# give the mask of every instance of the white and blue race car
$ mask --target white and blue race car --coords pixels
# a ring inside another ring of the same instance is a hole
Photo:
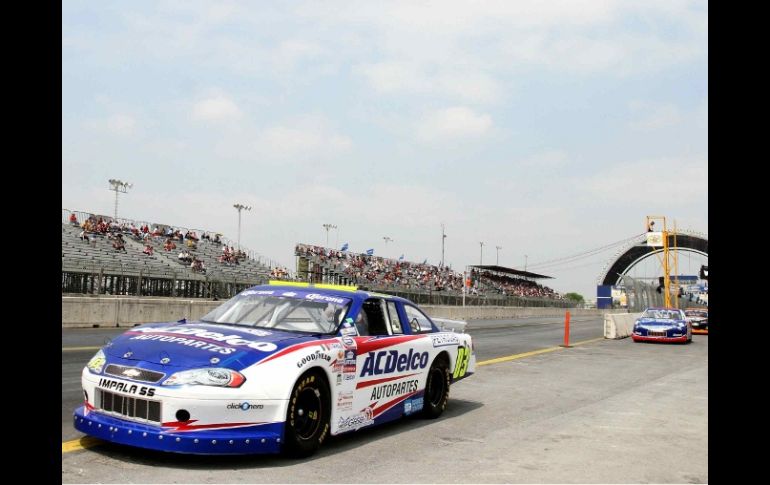
[[[632,338],[634,342],[644,341],[667,342],[675,342],[688,343],[692,341],[692,325],[687,320],[683,311],[676,308],[647,308],[635,322],[633,329]]]
[[[450,384],[474,373],[476,363],[471,337],[464,332],[465,322],[430,318],[408,299],[358,290],[354,287],[300,283],[274,282],[244,291],[198,320],[148,324],[131,328],[98,351],[81,373],[85,404],[74,411],[74,425],[79,431],[111,442],[171,452],[206,454],[284,453],[301,457],[314,453],[329,434],[336,435],[415,414],[436,419],[447,407]]]

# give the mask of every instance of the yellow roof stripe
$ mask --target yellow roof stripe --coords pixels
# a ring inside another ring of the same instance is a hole
[[[299,282],[275,280],[269,280],[268,285],[275,285],[299,287],[310,288],[324,289],[328,289],[342,291],[348,291],[353,292],[358,290],[357,285],[347,285],[325,284],[321,283],[317,284],[312,284],[305,282]]]

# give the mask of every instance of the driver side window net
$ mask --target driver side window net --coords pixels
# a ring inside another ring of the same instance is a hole
[[[414,307],[405,304],[404,307],[412,333],[432,332],[432,328],[430,320],[420,311]]]

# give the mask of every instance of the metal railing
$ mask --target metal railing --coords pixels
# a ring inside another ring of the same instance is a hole
[[[269,279],[265,276],[259,275],[253,278],[223,277],[212,277],[205,275],[192,275],[181,271],[177,272],[172,270],[165,271],[120,264],[105,265],[92,261],[75,261],[62,259],[61,286],[63,294],[94,295],[112,295],[228,299],[245,289],[260,284],[265,284]]]

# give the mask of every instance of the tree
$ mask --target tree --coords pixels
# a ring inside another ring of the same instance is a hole
[[[584,298],[583,296],[579,294],[574,292],[569,292],[571,293],[565,293],[564,298],[574,301],[577,303],[582,303],[584,302]]]

